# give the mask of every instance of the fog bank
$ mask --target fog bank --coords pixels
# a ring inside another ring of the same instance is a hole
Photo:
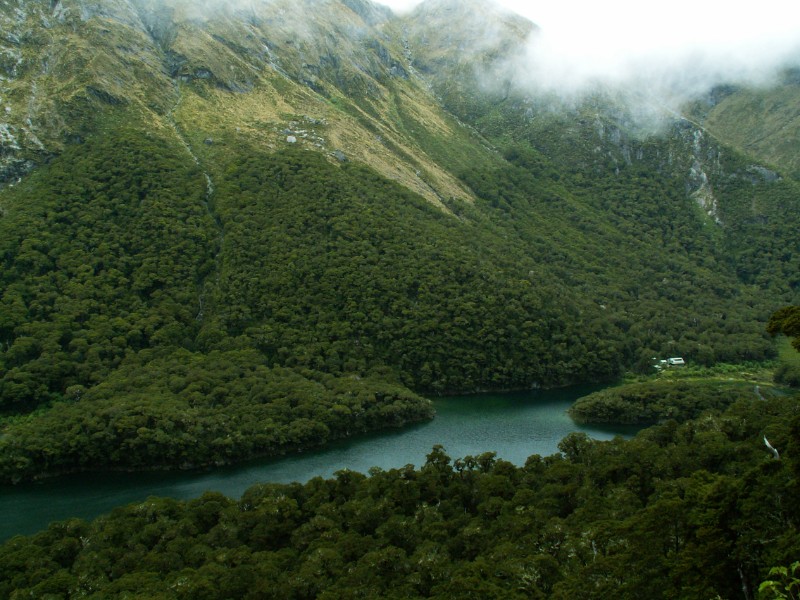
[[[632,0],[610,0],[602,3],[568,0],[534,3],[516,0],[498,0],[500,4],[528,18],[541,27],[515,65],[516,81],[534,91],[554,92],[569,96],[602,86],[633,86],[664,97],[697,95],[720,83],[769,84],[784,66],[800,64],[800,1],[764,0],[757,3],[734,3],[717,0],[672,0],[668,2],[644,3]],[[405,11],[418,4],[416,0],[383,0],[395,11]]]

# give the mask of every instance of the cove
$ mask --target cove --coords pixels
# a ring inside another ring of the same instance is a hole
[[[411,464],[421,466],[434,445],[441,444],[450,457],[456,458],[490,452],[517,465],[523,465],[530,454],[549,455],[558,451],[557,445],[564,436],[575,431],[584,432],[596,439],[610,439],[617,435],[630,436],[637,428],[578,426],[564,412],[577,398],[596,390],[597,386],[579,386],[557,390],[452,397],[434,400],[437,417],[432,421],[399,430],[392,430],[360,436],[334,443],[321,450],[271,459],[264,459],[208,471],[145,473],[102,473],[74,475],[32,484],[0,487],[0,543],[17,534],[29,535],[45,528],[50,522],[75,517],[90,519],[119,506],[143,500],[149,496],[163,496],[184,499],[196,498],[206,491],[217,491],[237,499],[248,487],[261,482],[305,482],[317,476],[327,477],[344,468],[365,473],[374,466],[386,470]]]

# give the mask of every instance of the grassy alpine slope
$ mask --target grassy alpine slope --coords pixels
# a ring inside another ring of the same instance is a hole
[[[796,67],[788,69],[773,83],[755,88],[727,86],[714,90],[704,99],[695,103],[691,112],[706,128],[721,140],[757,160],[780,170],[787,176],[800,180],[800,154],[798,146],[800,134],[800,72]]]

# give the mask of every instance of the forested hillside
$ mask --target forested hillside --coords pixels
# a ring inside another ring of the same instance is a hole
[[[456,2],[431,2],[401,19],[367,2],[286,3],[215,9],[201,19],[181,0],[150,3],[64,1],[3,4],[3,57],[2,68],[3,136],[0,206],[0,475],[4,482],[93,468],[135,469],[207,465],[298,449],[361,431],[431,417],[430,404],[419,395],[556,386],[613,380],[626,370],[651,370],[653,356],[680,355],[697,364],[769,359],[777,353],[763,326],[775,308],[798,301],[798,182],[723,144],[697,125],[677,117],[660,131],[642,132],[614,96],[602,95],[571,106],[525,96],[508,80],[503,92],[480,85],[479,70],[501,67],[535,27],[522,19],[495,10],[489,19],[501,42],[458,54],[439,29],[442,20],[467,18]],[[470,22],[458,47],[479,25]]]
[[[692,366],[754,365],[787,386],[800,380],[797,348],[800,331],[800,183],[797,159],[796,71],[789,67],[772,87],[720,86],[682,106],[666,109],[649,95],[602,86],[577,98],[541,92],[520,77],[519,61],[538,26],[484,1],[427,0],[403,16],[367,0],[263,0],[244,4],[158,0],[5,0],[0,3],[0,485],[86,471],[210,468],[251,458],[303,451],[349,436],[433,418],[432,395],[612,382],[654,372],[654,360],[681,355]],[[236,500],[212,492],[190,502],[151,498],[88,522],[74,519],[0,545],[0,598],[185,598],[780,598],[780,586],[799,585],[800,409],[798,398],[764,380],[717,380],[647,380],[589,395],[572,408],[575,420],[653,425],[632,439],[597,442],[575,433],[562,440],[559,453],[515,466],[492,454],[452,459],[437,445],[422,465],[285,485],[257,484]]]

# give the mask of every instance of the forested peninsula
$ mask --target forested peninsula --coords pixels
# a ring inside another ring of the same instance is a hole
[[[723,410],[739,399],[753,398],[764,399],[768,396],[783,396],[787,392],[773,386],[744,381],[728,381],[717,379],[647,381],[627,384],[602,390],[580,398],[567,412],[577,423],[649,425],[663,422],[671,419],[680,422],[698,417],[707,410]]]

